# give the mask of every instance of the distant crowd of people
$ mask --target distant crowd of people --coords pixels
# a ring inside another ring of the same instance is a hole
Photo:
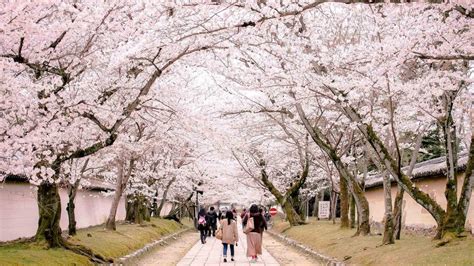
[[[217,213],[214,207],[210,207],[208,213],[204,208],[200,209],[198,216],[198,229],[200,232],[200,242],[205,245],[207,237],[215,237],[223,242],[223,257],[224,262],[227,262],[227,252],[230,248],[231,261],[234,261],[235,249],[239,241],[237,221],[238,216],[236,209],[228,210],[221,210]],[[251,258],[250,262],[255,262],[258,260],[258,256],[262,254],[262,249],[263,233],[267,228],[267,223],[270,219],[271,215],[262,208],[253,203],[248,210],[245,207],[240,214],[241,224],[243,231],[246,235],[247,249],[246,253],[247,257]]]

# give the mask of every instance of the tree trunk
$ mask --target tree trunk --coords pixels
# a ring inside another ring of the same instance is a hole
[[[171,186],[175,181],[176,180],[176,176],[173,176],[168,183],[163,193],[162,200],[161,198],[160,204],[157,210],[157,217],[161,217],[161,212],[164,205],[167,199],[167,195],[169,190]]]
[[[390,154],[386,146],[382,142],[378,134],[374,130],[371,124],[365,123],[363,122],[361,117],[357,111],[351,106],[342,103],[340,100],[336,99],[337,103],[341,103],[341,107],[351,121],[356,122],[359,130],[363,135],[376,153],[381,164],[385,165],[387,169],[397,182],[413,199],[427,210],[433,217],[439,226],[443,224],[446,213],[442,207],[426,193],[424,192],[414,185],[410,178],[400,170],[401,168],[397,162]],[[339,96],[341,95],[335,88],[327,87],[334,95]]]
[[[369,212],[369,205],[364,193],[357,179],[353,176],[342,162],[336,151],[322,133],[318,127],[313,127],[308,120],[300,104],[296,102],[296,107],[300,118],[311,137],[318,146],[326,153],[333,163],[338,172],[340,177],[346,179],[348,187],[354,197],[358,211],[359,227],[356,235],[370,235]]]
[[[403,213],[403,203],[404,191],[401,185],[397,185],[397,194],[395,199],[394,208],[394,218],[393,216],[394,224],[394,232],[396,240],[400,240],[401,237]],[[413,150],[411,155],[409,167],[407,173],[408,176],[411,176],[416,163],[419,151],[421,147],[423,136],[423,130],[421,130],[416,138],[414,150]]]
[[[66,209],[68,213],[68,222],[69,220],[68,229],[68,233],[71,237],[72,236],[76,235],[76,230],[75,209],[75,203],[74,203],[77,191],[78,188],[80,183],[80,179],[77,179],[74,184],[70,185],[69,184],[68,197],[69,200]]]
[[[116,187],[114,195],[114,199],[112,203],[108,219],[107,219],[105,227],[109,230],[116,230],[116,215],[117,211],[122,195],[132,171],[134,164],[134,159],[131,159],[129,168],[127,174],[124,174],[124,163],[122,162],[119,163],[118,170],[116,185]]]
[[[404,191],[402,187],[398,186],[397,194],[395,199],[394,208],[393,223],[394,221],[394,231],[395,239],[399,241],[401,237],[402,221],[403,205],[403,201]]]
[[[152,216],[155,217],[159,217],[159,215],[157,213],[158,205],[157,200],[158,194],[158,190],[156,190],[153,198],[152,205]]]
[[[304,208],[300,199],[299,194],[299,190],[295,190],[291,195],[288,195],[287,199],[291,204],[293,208],[303,221],[305,220],[305,215]]]
[[[61,207],[61,202],[59,194],[58,185],[54,183],[54,184],[47,183],[43,183],[39,185],[37,193],[37,200],[39,212],[39,219],[37,231],[35,237],[35,241],[47,241],[48,245],[52,248],[57,247],[61,247],[63,244],[63,240],[61,236],[62,231],[60,227]]]
[[[350,197],[350,228],[355,228],[356,226],[356,209],[354,197],[351,194]]]
[[[367,124],[363,124],[359,115],[353,108],[347,107],[349,108],[344,108],[352,121],[360,123],[359,128],[361,132],[366,138],[379,158],[378,160],[385,165],[387,169],[397,182],[413,199],[427,210],[433,217],[439,226],[442,225],[446,213],[440,205],[427,194],[414,185],[410,178],[400,170],[399,166],[392,156],[389,153],[387,149],[371,126]]]
[[[314,206],[313,208],[313,212],[312,216],[314,217],[318,217],[319,204],[320,198],[320,193],[322,192],[317,192],[315,196]]]
[[[155,217],[161,217],[161,213],[163,208],[166,201],[166,195],[164,194],[162,199],[161,200],[159,205],[157,209],[157,211]]]
[[[474,132],[471,136],[471,141],[468,158],[463,185],[461,189],[461,194],[459,200],[459,202],[455,208],[451,209],[448,208],[445,219],[442,225],[438,227],[437,233],[436,237],[449,239],[453,238],[459,235],[465,231],[465,226],[468,209],[472,192],[473,184],[474,154]],[[446,193],[447,198],[449,193]]]
[[[457,141],[456,130],[453,119],[452,114],[453,101],[455,97],[455,92],[448,91],[443,94],[443,101],[445,105],[445,110],[446,114],[442,123],[446,153],[447,173],[447,180],[445,192],[445,196],[447,201],[446,215],[444,220],[438,231],[438,237],[441,237],[448,232],[456,235],[464,231],[464,225],[460,228],[457,226],[456,221],[458,216],[457,199],[457,150]]]
[[[337,207],[338,193],[337,193],[334,191],[332,191],[331,196],[331,217],[333,224],[335,224],[337,209]]]
[[[286,217],[291,226],[295,226],[303,224],[304,222],[289,201],[285,201],[282,205],[284,212],[285,210]]]
[[[75,199],[80,182],[82,180],[84,173],[87,169],[88,164],[89,162],[89,158],[85,160],[85,161],[81,168],[80,173],[80,175],[73,184],[68,183],[68,202],[66,210],[67,210],[68,214],[68,222],[69,220],[68,229],[68,234],[71,236],[76,235],[76,229],[75,208]],[[73,160],[70,160],[71,165],[73,164]]]
[[[382,244],[385,245],[389,244],[393,244],[395,243],[394,238],[394,231],[392,211],[391,185],[391,181],[390,181],[388,173],[384,172],[386,173],[383,173],[383,178],[384,200],[385,209],[384,220],[384,227],[383,240]]]
[[[349,213],[348,215],[349,209],[349,195],[347,186],[347,182],[344,178],[340,178],[340,207],[341,223],[340,227],[343,228],[348,228],[350,227],[349,218]]]
[[[127,196],[127,199],[125,207],[126,209],[126,218],[125,220],[131,223],[140,224],[141,224],[145,221],[150,221],[149,217],[148,206],[147,201],[144,195],[137,193],[135,193],[135,194]]]
[[[304,224],[304,222],[291,203],[290,196],[302,187],[306,180],[307,176],[309,172],[309,160],[306,160],[305,166],[301,175],[299,179],[288,189],[284,195],[278,190],[268,178],[267,174],[264,168],[261,169],[261,179],[266,188],[270,191],[277,201],[282,207],[284,211],[291,226],[294,226]],[[264,162],[260,162],[262,167],[265,165]]]

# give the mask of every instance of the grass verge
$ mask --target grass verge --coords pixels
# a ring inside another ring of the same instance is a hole
[[[340,229],[338,224],[333,224],[329,221],[319,221],[315,220],[310,220],[308,224],[289,228],[289,224],[281,221],[276,221],[272,229],[274,232],[281,233],[319,252],[350,264],[375,265],[474,265],[474,237],[470,236],[454,241],[443,247],[436,247],[436,242],[429,237],[404,234],[394,245],[379,246],[382,242],[382,236],[378,235],[363,237],[353,237],[355,229]]]
[[[106,231],[102,225],[79,230],[76,236],[68,239],[69,242],[81,245],[91,249],[95,253],[101,255],[105,258],[114,260],[126,255],[163,236],[179,231],[186,227],[170,220],[158,219],[152,218],[151,222],[148,222],[141,225],[127,224],[117,224],[117,231]],[[14,242],[8,244],[0,245],[0,265],[92,265],[88,258],[64,249],[45,249],[45,246],[34,242]]]

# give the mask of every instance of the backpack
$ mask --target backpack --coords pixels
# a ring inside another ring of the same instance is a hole
[[[206,221],[205,217],[201,216],[200,215],[198,222],[199,225],[206,225]]]

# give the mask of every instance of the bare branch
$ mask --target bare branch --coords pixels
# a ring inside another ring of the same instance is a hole
[[[83,113],[82,116],[89,119],[90,120],[96,124],[102,131],[106,132],[110,132],[111,130],[101,123],[93,114],[89,113]]]
[[[434,60],[474,60],[474,54],[467,54],[449,55],[439,56],[429,55],[417,52],[413,52],[416,56],[417,57],[421,59]]]
[[[65,35],[66,35],[67,31],[65,31],[48,47],[54,49],[55,49],[60,42],[61,42]]]

